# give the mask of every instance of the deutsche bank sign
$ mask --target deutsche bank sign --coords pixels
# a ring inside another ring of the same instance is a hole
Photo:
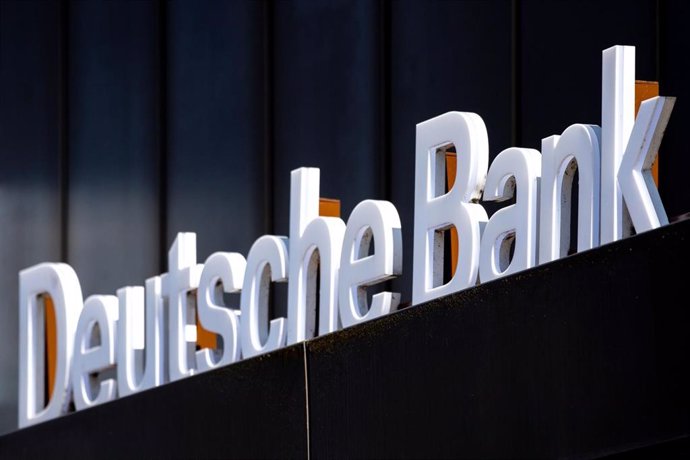
[[[316,168],[299,168],[291,176],[289,237],[264,235],[256,240],[246,257],[236,252],[215,252],[202,265],[197,262],[195,233],[179,233],[169,252],[169,272],[147,279],[144,286],[123,287],[114,295],[94,295],[83,300],[78,277],[71,267],[62,263],[43,263],[20,271],[19,424],[20,428],[66,414],[71,400],[79,410],[302,341],[387,314],[398,306],[399,294],[381,291],[368,302],[365,288],[402,274],[402,243],[400,218],[393,203],[366,199],[355,207],[346,223],[339,218],[318,216],[320,174]],[[634,119],[634,47],[617,46],[603,51],[602,126],[576,124],[542,141],[542,150],[512,147],[500,152],[489,168],[487,130],[481,117],[475,113],[450,112],[417,124],[415,181],[413,305],[565,256],[569,239],[569,214],[574,167],[579,171],[577,246],[578,252],[623,238],[634,229],[637,233],[659,227],[668,221],[650,172],[675,100],[661,96],[643,102]],[[54,308],[57,340],[55,382],[49,402],[44,397],[43,295],[51,296]],[[443,229],[456,228],[461,252],[453,277],[443,285]],[[267,300],[270,282],[288,282],[288,317],[269,320]],[[196,350],[195,313],[204,328],[220,337],[221,348]],[[444,169],[445,152],[452,145],[458,154],[455,184],[446,193]],[[516,202],[499,210],[489,219],[480,201],[502,201],[514,198]],[[222,293],[240,293],[240,311],[224,308]],[[507,241],[515,237],[512,258]]]

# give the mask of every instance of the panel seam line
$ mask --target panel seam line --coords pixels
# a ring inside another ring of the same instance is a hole
[[[307,459],[310,460],[310,426],[309,393],[308,372],[307,353],[306,342],[303,342],[303,353],[304,367],[305,389],[305,399],[306,421],[306,437],[307,455]]]

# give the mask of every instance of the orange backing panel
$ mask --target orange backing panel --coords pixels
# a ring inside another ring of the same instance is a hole
[[[446,152],[446,171],[447,189],[450,190],[454,184],[456,178],[457,166],[457,155],[453,152]],[[453,226],[450,230],[451,244],[451,276],[454,276],[458,259],[459,243],[457,229]]]
[[[46,360],[44,364],[46,367],[44,375],[46,379],[46,396],[45,401],[48,402],[52,396],[53,389],[55,381],[56,367],[57,338],[56,329],[56,319],[54,307],[52,299],[49,295],[45,294],[41,297],[43,297],[45,312],[45,344],[46,352],[45,354]]]
[[[319,215],[323,217],[340,217],[341,211],[340,200],[327,198],[320,198],[319,203]]]
[[[197,344],[199,348],[209,348],[213,349],[217,348],[217,335],[203,328],[199,321],[198,312],[196,314],[197,336]]]
[[[641,81],[639,80],[635,82],[635,115],[637,115],[640,106],[643,101],[659,95],[659,83],[650,81]],[[652,167],[652,174],[656,185],[659,186],[658,173],[659,158],[658,155]]]

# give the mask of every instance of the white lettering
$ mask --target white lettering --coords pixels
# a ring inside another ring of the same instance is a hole
[[[655,97],[642,103],[618,172],[618,181],[635,229],[638,233],[656,228],[668,224],[668,219],[652,176],[651,169],[655,159],[675,102],[675,98],[669,97]]]
[[[169,355],[169,376],[171,381],[175,381],[194,374],[194,365],[188,361],[193,361],[196,341],[196,327],[194,299],[189,295],[190,291],[198,287],[202,265],[196,263],[196,233],[178,233],[176,238],[169,252],[169,273],[162,275],[163,294],[168,300],[169,327],[168,338],[170,346]]]
[[[20,271],[19,314],[19,426],[21,428],[51,419],[66,413],[70,400],[71,389],[70,372],[75,332],[83,304],[81,289],[77,275],[71,267],[62,263],[43,263]],[[40,306],[40,294],[48,294],[52,300],[55,315],[57,343],[54,383],[51,399],[44,406],[45,350],[45,309]]]
[[[207,371],[217,367],[230,364],[239,360],[240,356],[239,333],[239,321],[237,312],[225,307],[222,301],[222,293],[240,293],[245,276],[246,260],[241,254],[218,252],[209,256],[204,265],[199,285],[197,306],[200,323],[207,330],[220,336],[223,345],[221,350],[202,349],[196,352],[197,367],[199,372]],[[219,284],[223,285],[221,291]]]
[[[635,48],[630,46],[615,46],[602,51],[602,109],[601,132],[601,229],[600,234],[601,244],[612,242],[630,234],[629,222],[618,182],[618,171],[635,119],[634,109],[635,99]]]
[[[163,302],[161,290],[161,277],[157,276],[146,280],[146,290],[142,287],[124,287],[117,291],[119,309],[117,351],[117,370],[118,390],[119,396],[125,396],[157,386],[163,383],[163,336],[165,328],[163,321]]]
[[[288,259],[287,238],[266,235],[259,238],[253,245],[248,253],[246,270],[241,297],[241,340],[243,357],[247,358],[283,347],[286,337],[285,318],[278,318],[271,320],[269,325],[268,310],[269,282],[287,282],[288,270]]]
[[[349,217],[343,243],[341,259],[339,287],[340,316],[344,327],[346,327],[384,315],[397,308],[400,298],[399,293],[383,292],[373,295],[371,306],[367,306],[367,297],[366,288],[402,274],[402,242],[400,221],[396,208],[388,201],[365,200],[357,205]],[[373,238],[375,249],[373,255],[368,255]]]
[[[599,128],[595,126],[576,124],[567,128],[561,136],[552,136],[542,141],[542,169],[540,211],[540,231],[539,262],[544,263],[566,256],[570,239],[570,204],[572,197],[572,187],[575,171],[579,170],[579,184],[577,246],[578,251],[592,248],[598,245],[599,237],[599,181],[600,175]]]
[[[74,392],[74,399],[75,409],[80,410],[97,405],[115,399],[117,386],[114,378],[99,378],[98,373],[111,369],[115,366],[115,339],[116,324],[118,317],[118,302],[117,297],[110,295],[94,295],[86,299],[80,316],[75,335],[73,358],[71,373]]]
[[[168,272],[146,280],[146,287],[123,287],[113,296],[90,296],[84,305],[79,280],[67,264],[42,264],[20,271],[19,424],[20,428],[65,414],[73,397],[77,410],[232,363],[381,316],[396,309],[400,301],[399,293],[376,292],[369,303],[366,289],[402,274],[402,239],[400,218],[393,203],[366,199],[355,207],[346,224],[339,218],[319,216],[320,172],[314,167],[291,171],[290,238],[266,235],[256,239],[246,258],[236,252],[214,252],[203,265],[197,263],[195,233],[179,233],[168,253]],[[542,151],[513,147],[501,151],[488,171],[488,137],[482,117],[473,113],[450,112],[417,124],[415,162],[415,198],[412,302],[418,304],[506,275],[565,256],[570,244],[572,188],[576,169],[579,175],[577,250],[582,251],[628,234],[627,211],[638,233],[669,223],[650,172],[676,99],[662,96],[643,102],[633,124],[634,47],[612,47],[603,53],[602,110],[603,131],[593,125],[574,124],[559,135],[542,140]],[[57,343],[54,375],[46,376],[46,314],[48,298],[54,307]],[[457,231],[460,251],[454,274],[444,285],[444,232],[452,228]],[[270,282],[288,282],[288,316],[269,319]],[[456,181],[446,193],[445,157],[452,147],[457,151]],[[197,350],[197,314],[200,325],[218,337],[216,347]],[[485,185],[483,200],[500,202],[515,198],[515,203],[497,210],[490,220],[479,201]],[[222,301],[223,293],[240,294],[240,311],[230,308]],[[55,378],[49,402],[45,402],[45,377]]]
[[[315,333],[317,271],[320,270],[319,316],[318,333],[323,334],[338,330],[337,301],[337,271],[340,264],[340,254],[345,226],[341,219],[333,217],[319,217],[319,168],[300,168],[291,172],[290,235],[290,264],[288,292],[288,322],[287,343],[292,344],[313,337]]]
[[[538,214],[538,189],[541,172],[541,155],[537,150],[513,147],[503,151],[494,159],[487,176],[484,197],[484,201],[505,201],[516,195],[515,204],[507,206],[495,212],[487,224],[482,236],[480,256],[480,279],[484,282],[535,266],[536,262]],[[512,262],[510,258],[510,246],[511,240],[515,241]]]
[[[474,203],[480,197],[486,177],[488,164],[488,139],[485,125],[481,117],[473,113],[449,112],[417,125],[416,148],[414,233],[413,304],[418,304],[475,285],[477,281],[479,258],[479,246],[482,228],[488,219],[486,212],[480,204]],[[455,273],[451,280],[443,286],[443,230],[454,226],[457,231],[464,257],[459,258]],[[446,149],[452,145],[457,149],[457,169],[456,180],[452,188],[444,194],[445,183],[444,168]]]

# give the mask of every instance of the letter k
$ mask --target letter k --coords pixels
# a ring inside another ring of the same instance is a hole
[[[642,102],[621,162],[617,176],[621,192],[631,218],[634,227],[637,233],[657,228],[668,223],[668,219],[650,170],[655,159],[675,102],[676,97],[655,97]]]

